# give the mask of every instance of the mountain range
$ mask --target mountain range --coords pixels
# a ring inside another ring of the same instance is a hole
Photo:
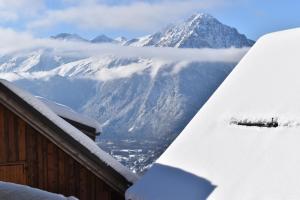
[[[234,47],[238,48],[245,47],[249,47],[253,45],[254,41],[241,34],[234,28],[223,24],[211,15],[203,13],[198,13],[193,15],[185,21],[172,25],[170,25],[162,30],[152,34],[138,38],[128,40],[124,37],[120,37],[113,39],[103,34],[98,36],[91,40],[84,39],[76,34],[72,34],[62,33],[51,37],[54,39],[77,41],[96,43],[113,43],[128,46],[136,46],[141,47],[145,46],[164,47],[191,48],[227,48]]]

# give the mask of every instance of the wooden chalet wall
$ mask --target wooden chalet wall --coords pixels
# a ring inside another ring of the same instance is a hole
[[[62,194],[68,196],[74,196],[82,200],[115,200],[124,199],[123,195],[116,192],[100,179],[83,166],[76,161],[41,134],[35,130],[19,117],[2,105],[0,103],[0,180],[27,185],[48,191]]]

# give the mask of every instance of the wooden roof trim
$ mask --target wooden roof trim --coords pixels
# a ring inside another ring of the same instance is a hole
[[[38,131],[44,136],[60,148],[78,162],[98,177],[100,178],[111,187],[123,195],[127,189],[132,183],[128,182],[124,177],[93,154],[86,148],[81,144],[73,138],[45,116],[43,115],[21,98],[0,82],[0,102],[9,109]]]
[[[77,129],[78,126],[81,129],[88,131],[90,133],[95,133],[91,136],[95,136],[100,135],[100,131],[99,133],[96,132],[96,128],[92,127],[74,120],[64,117],[63,117],[59,115],[62,118],[66,121],[72,124],[75,124]]]

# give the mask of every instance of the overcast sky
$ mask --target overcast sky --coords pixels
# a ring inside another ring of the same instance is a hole
[[[224,23],[237,28],[240,32],[245,34],[252,39],[256,39],[265,33],[300,26],[300,1],[293,0],[205,0],[123,0],[0,0],[0,28],[10,28],[16,31],[27,32],[39,37],[47,37],[62,32],[66,32],[77,33],[89,39],[99,34],[105,34],[115,37],[123,35],[130,38],[154,32],[171,23],[182,20],[196,12],[203,12],[211,14]]]

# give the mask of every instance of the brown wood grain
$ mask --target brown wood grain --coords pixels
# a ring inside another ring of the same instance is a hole
[[[88,195],[89,191],[87,190],[89,190],[88,186],[87,177],[88,175],[86,169],[82,167],[80,167],[80,199],[89,199]]]
[[[48,142],[47,146],[48,150],[47,159],[48,157],[47,167],[48,172],[48,176],[47,187],[49,191],[57,193],[58,191],[58,150],[53,143],[49,142]]]
[[[45,175],[44,171],[47,171],[47,167],[44,162],[44,152],[43,140],[42,136],[38,135],[37,136],[37,162],[38,172],[37,170],[38,178],[38,187],[42,189],[46,189],[46,185],[45,180],[46,180],[44,175]]]
[[[9,151],[8,156],[8,161],[11,162],[15,162],[17,160],[16,155],[16,146],[17,146],[15,142],[16,142],[15,135],[14,117],[13,113],[9,112],[8,115],[8,147]]]
[[[37,139],[35,130],[31,127],[30,126],[26,126],[26,152],[28,173],[27,177],[29,178],[28,180],[29,185],[36,187],[38,184],[38,158],[37,151]]]
[[[2,147],[5,149],[3,149],[5,153],[4,158],[5,162],[9,161],[8,160],[9,150],[9,141],[8,137],[9,133],[8,128],[8,111],[5,107],[3,110],[3,130],[4,134],[3,143],[4,146]]]
[[[65,153],[61,150],[59,148],[58,153],[58,180],[59,188],[58,186],[59,192],[60,193],[65,194],[67,191],[66,186],[67,188],[66,171],[67,169],[65,167]]]
[[[9,165],[0,165],[0,173],[1,181],[12,182],[20,184],[26,184],[26,179],[24,171],[24,164],[13,164]]]
[[[0,163],[2,163],[6,162],[6,142],[5,138],[4,123],[4,108],[0,103]]]
[[[74,196],[84,200],[116,200],[123,199],[121,194],[115,191],[89,169],[85,166],[78,162],[58,146],[53,143],[42,134],[33,128],[22,119],[0,104],[0,181],[6,181],[23,184],[49,191],[62,194],[68,196]]]
[[[26,125],[24,121],[19,118],[18,121],[18,150],[19,150],[18,154],[19,160],[24,161],[26,160],[26,141],[25,137],[26,131]]]

